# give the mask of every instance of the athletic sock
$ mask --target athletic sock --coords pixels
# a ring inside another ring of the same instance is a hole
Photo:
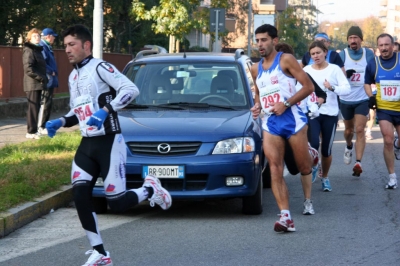
[[[104,248],[103,244],[99,244],[101,245],[97,245],[92,248],[101,254],[104,254],[102,255],[107,256],[106,252]]]
[[[288,210],[281,210],[281,215],[286,214],[287,214],[289,219],[291,219],[290,211]]]
[[[347,149],[351,150],[353,148],[353,144],[350,145],[352,146],[348,146],[347,144]]]

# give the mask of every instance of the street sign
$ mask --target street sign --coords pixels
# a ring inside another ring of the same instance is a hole
[[[221,32],[225,31],[225,8],[210,8],[210,32]],[[218,18],[218,22],[217,20]]]
[[[275,26],[275,15],[254,15],[254,31],[260,26],[264,24],[269,24]],[[253,41],[255,44],[255,35],[253,32]]]

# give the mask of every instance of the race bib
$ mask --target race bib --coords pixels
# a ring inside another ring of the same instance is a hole
[[[260,102],[264,112],[268,113],[271,108],[270,104],[272,103],[281,102],[283,101],[283,97],[281,97],[280,87],[279,84],[269,86],[265,86],[261,88],[259,88],[260,94]]]
[[[91,96],[89,95],[83,95],[78,97],[73,100],[73,110],[75,114],[79,121],[79,126],[82,131],[91,127],[93,127],[86,124],[87,122],[95,111],[94,108]]]
[[[400,80],[381,80],[380,83],[380,91],[381,99],[385,101],[399,101],[400,99],[400,91],[399,93],[400,85]]]
[[[365,68],[352,68],[356,71],[349,79],[349,81],[350,85],[355,86],[365,85],[364,84],[364,82]]]

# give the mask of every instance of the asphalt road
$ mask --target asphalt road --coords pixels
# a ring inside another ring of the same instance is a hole
[[[258,216],[241,215],[241,200],[237,199],[213,201],[185,202],[175,202],[170,210],[164,212],[159,208],[151,208],[146,201],[122,215],[99,215],[99,222],[106,250],[110,250],[115,266],[146,265],[196,265],[377,265],[400,265],[400,190],[384,190],[387,179],[387,172],[382,156],[382,139],[376,126],[373,133],[375,140],[368,141],[362,163],[364,170],[360,178],[351,176],[353,165],[344,165],[343,160],[344,143],[342,127],[338,129],[333,149],[333,163],[330,174],[333,192],[322,192],[319,179],[313,185],[313,197],[316,214],[312,216],[302,216],[302,205],[303,199],[299,176],[286,176],[290,194],[291,211],[297,231],[293,233],[280,234],[273,232],[273,224],[277,219],[278,209],[270,189],[264,189],[264,213]],[[60,209],[35,221],[0,240],[0,265],[14,266],[81,265],[86,261],[85,251],[91,248],[81,227],[75,209],[72,207]],[[400,163],[396,161],[396,170],[399,175]]]

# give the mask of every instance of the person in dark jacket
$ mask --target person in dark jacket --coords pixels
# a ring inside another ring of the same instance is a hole
[[[47,130],[45,127],[45,123],[50,119],[50,115],[53,103],[53,98],[54,88],[58,87],[58,73],[57,66],[52,48],[55,39],[58,35],[50,28],[46,28],[42,31],[40,44],[43,48],[43,52],[44,58],[46,62],[46,73],[48,80],[47,86],[42,92],[41,105],[39,113],[38,124],[38,132],[42,135],[47,135]]]
[[[27,131],[26,138],[31,139],[39,139],[40,135],[38,132],[38,116],[40,107],[42,90],[46,88],[47,83],[46,70],[46,63],[42,54],[43,48],[40,44],[40,31],[34,27],[27,33],[26,43],[24,43],[23,52],[24,88],[25,93],[26,92],[28,104],[27,113]]]

